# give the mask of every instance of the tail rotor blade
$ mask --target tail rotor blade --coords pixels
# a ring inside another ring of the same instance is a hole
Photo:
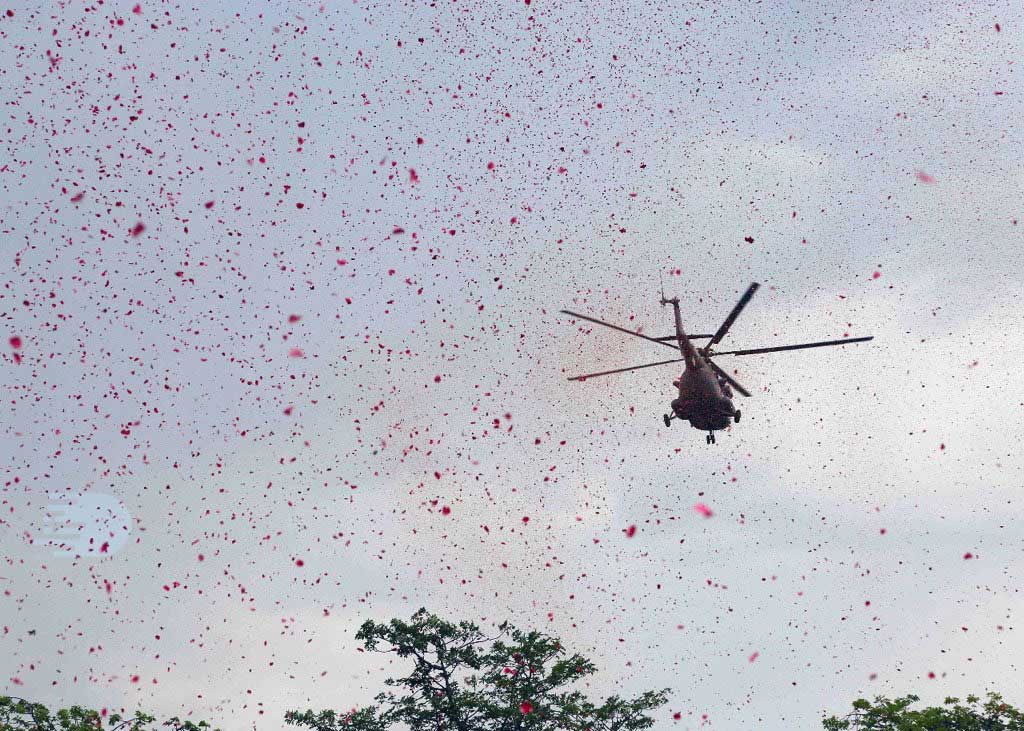
[[[719,343],[729,330],[742,311],[759,288],[759,284],[755,282],[751,284],[712,338],[707,347],[710,348]]]
[[[666,364],[682,362],[684,359],[679,358],[670,360],[611,370],[568,378],[569,381],[583,381],[595,377],[637,370]]]
[[[732,386],[737,391],[745,397],[751,397],[752,394],[748,391],[730,375],[716,364],[707,358],[705,361],[710,365],[712,369]]]

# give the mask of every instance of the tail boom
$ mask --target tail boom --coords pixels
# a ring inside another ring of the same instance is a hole
[[[680,352],[684,358],[687,369],[696,369],[700,367],[701,360],[696,348],[692,345],[683,328],[678,298],[666,299],[662,293],[661,305],[670,304],[673,306],[675,327],[676,331],[676,338]]]

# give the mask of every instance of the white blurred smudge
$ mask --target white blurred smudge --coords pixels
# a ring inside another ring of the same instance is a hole
[[[43,534],[46,540],[43,545],[53,548],[53,557],[66,558],[99,557],[116,554],[126,543],[131,533],[132,517],[122,502],[115,496],[103,493],[85,492],[66,503],[52,503],[47,506],[44,521]]]

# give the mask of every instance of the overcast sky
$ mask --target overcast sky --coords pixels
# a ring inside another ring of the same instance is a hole
[[[0,12],[2,351],[4,485],[0,494],[0,691],[41,701],[204,717],[228,731],[279,728],[287,708],[347,708],[368,701],[401,666],[357,651],[358,624],[428,609],[489,628],[504,620],[553,633],[598,662],[593,694],[673,688],[656,728],[816,728],[824,712],[843,712],[857,695],[918,693],[927,701],[995,689],[1022,705],[1024,547],[1021,438],[1024,307],[1022,101],[1017,61],[1024,56],[1024,15],[1018,3],[606,3],[173,3],[94,2],[6,5]],[[701,433],[679,423],[665,429],[674,365],[570,384],[567,376],[672,357],[668,350],[559,316],[568,307],[656,335],[671,334],[671,313],[657,304],[659,274],[691,331],[714,331],[751,280],[764,285],[722,345],[738,348],[871,334],[871,344],[721,360],[751,392],[741,422],[708,447]]]

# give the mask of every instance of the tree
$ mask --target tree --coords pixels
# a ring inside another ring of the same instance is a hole
[[[891,700],[878,695],[873,702],[863,699],[854,700],[852,712],[843,718],[833,716],[823,720],[823,727],[828,731],[843,731],[848,729],[858,731],[1024,731],[1024,713],[1003,701],[1001,695],[990,692],[982,705],[979,697],[972,695],[967,696],[963,705],[958,698],[947,697],[942,706],[913,710],[908,707],[920,699],[915,695],[909,695]]]
[[[491,638],[470,622],[454,624],[420,609],[408,623],[396,618],[385,624],[365,621],[356,636],[369,651],[388,653],[413,660],[410,675],[383,681],[391,689],[376,695],[376,705],[341,713],[330,710],[286,713],[286,722],[315,731],[560,731],[636,731],[653,727],[654,719],[647,713],[665,704],[668,690],[646,692],[630,701],[614,695],[598,705],[571,686],[596,672],[594,664],[579,654],[568,654],[557,639],[536,631],[524,632],[504,622]],[[105,714],[77,706],[52,712],[42,704],[0,695],[0,731],[217,731],[204,722],[195,723],[174,718],[158,723],[154,717],[138,710],[132,718]]]
[[[52,712],[44,705],[14,697],[0,696],[0,731],[95,731],[103,727],[104,716],[99,712],[77,706]],[[138,710],[132,717],[125,718],[116,713],[106,718],[106,731],[154,731],[155,718]],[[166,731],[215,731],[204,721],[195,723],[174,717],[159,724],[156,728],[162,727]]]
[[[647,714],[666,702],[667,690],[649,691],[630,701],[613,695],[598,706],[580,691],[571,689],[572,684],[597,672],[595,665],[579,654],[569,655],[557,639],[536,631],[524,632],[504,622],[495,637],[488,637],[472,622],[452,624],[420,608],[408,623],[396,618],[385,624],[366,621],[356,635],[369,651],[388,653],[413,660],[413,669],[406,677],[384,680],[389,690],[376,695],[376,705],[342,714],[329,710],[286,713],[286,722],[318,731],[385,731],[402,728],[411,731],[634,731],[651,727],[655,720]]]

